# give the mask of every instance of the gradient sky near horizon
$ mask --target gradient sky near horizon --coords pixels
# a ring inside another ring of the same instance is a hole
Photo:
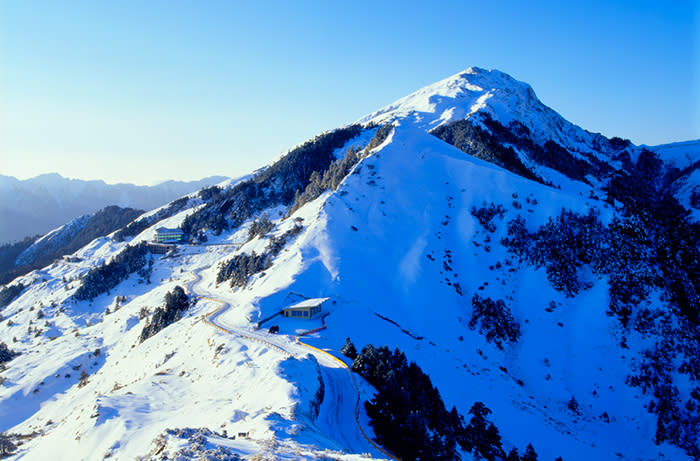
[[[87,1],[0,1],[0,173],[23,179],[52,171],[71,178],[152,184],[167,179],[191,180],[210,175],[240,176],[272,160],[285,150],[325,130],[346,124],[424,86],[472,66],[498,69],[531,84],[540,99],[569,120],[589,130],[649,145],[700,138],[700,1],[594,0],[583,2],[541,1],[295,1],[256,2],[159,0]]]

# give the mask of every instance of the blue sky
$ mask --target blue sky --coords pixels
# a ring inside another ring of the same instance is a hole
[[[235,176],[250,172],[290,147],[322,131],[346,124],[427,84],[474,66],[499,69],[531,84],[542,101],[585,129],[649,144],[700,138],[700,1],[480,1],[352,1],[245,2],[223,1],[0,1],[0,173],[25,178],[54,171],[68,177],[149,184],[168,179],[193,179],[215,174]]]

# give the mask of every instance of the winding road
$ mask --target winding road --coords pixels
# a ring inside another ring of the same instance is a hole
[[[262,330],[236,328],[221,324],[218,319],[224,312],[231,308],[230,303],[219,299],[213,294],[198,286],[202,280],[200,274],[202,268],[192,272],[194,278],[186,284],[189,295],[219,304],[218,308],[204,316],[203,321],[221,332],[263,344],[287,356],[297,358],[305,356],[310,353],[317,359],[324,384],[324,398],[315,421],[317,430],[337,443],[346,451],[352,453],[370,453],[374,456],[385,456],[394,460],[398,459],[387,452],[367,436],[359,420],[360,398],[359,388],[351,371],[343,361],[327,352],[299,341],[299,337],[292,337],[285,335],[271,335]]]

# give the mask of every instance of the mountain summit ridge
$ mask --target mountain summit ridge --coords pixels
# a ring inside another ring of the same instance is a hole
[[[484,112],[506,127],[514,120],[527,126],[541,145],[550,138],[560,143],[564,137],[563,133],[568,135],[579,130],[589,135],[582,138],[596,138],[601,135],[585,131],[575,126],[539,100],[533,88],[527,83],[517,80],[508,74],[496,69],[489,70],[476,67],[470,67],[463,71],[424,87],[358,120],[363,123],[385,123],[397,119],[408,119],[410,115],[414,115],[413,123],[427,130]]]
[[[14,280],[0,295],[3,304],[0,340],[11,349],[0,389],[0,430],[22,444],[18,454],[30,460],[68,452],[74,457],[159,458],[197,459],[215,455],[298,459],[324,456],[346,461],[384,457],[391,451],[427,438],[462,459],[503,459],[507,453],[537,452],[541,459],[690,459],[699,453],[700,403],[700,350],[695,338],[699,232],[670,192],[679,174],[686,194],[698,185],[694,175],[672,170],[644,148],[584,131],[539,102],[531,88],[501,72],[472,68],[426,87],[347,126],[318,135],[249,176],[190,194],[145,214],[113,234],[97,238],[68,258]],[[427,374],[434,400],[419,406],[383,364],[359,363],[352,375],[338,365],[349,339],[371,359],[370,345],[403,352],[406,363]],[[187,243],[164,255],[150,251],[157,227],[181,227]],[[323,316],[308,320],[278,314],[303,298],[327,298]],[[425,412],[444,403],[456,431],[439,433],[425,421]],[[399,398],[387,403],[371,383],[384,379]],[[378,408],[394,422],[382,425]],[[439,457],[423,446],[423,458]]]

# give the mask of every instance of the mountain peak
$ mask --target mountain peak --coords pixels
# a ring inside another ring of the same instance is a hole
[[[511,98],[509,106],[525,103],[539,102],[532,89],[528,84],[516,80],[506,73],[496,70],[488,70],[477,67],[470,67],[465,70],[426,86],[359,120],[364,123],[372,122],[383,123],[403,118],[411,114],[421,113],[421,117],[417,121],[422,125],[429,128],[451,121],[466,118],[472,114],[487,107],[494,109],[493,105],[485,102],[497,95],[502,95],[499,100]]]
[[[477,67],[470,67],[465,70],[422,88],[362,118],[358,122],[364,124],[409,123],[428,131],[443,125],[461,120],[468,119],[481,126],[481,118],[474,115],[487,116],[507,127],[516,122],[528,129],[534,142],[543,146],[548,140],[553,140],[568,150],[594,154],[600,151],[605,139],[599,134],[589,132],[573,124],[540,101],[530,85],[514,78],[508,74],[494,69],[489,70]]]

